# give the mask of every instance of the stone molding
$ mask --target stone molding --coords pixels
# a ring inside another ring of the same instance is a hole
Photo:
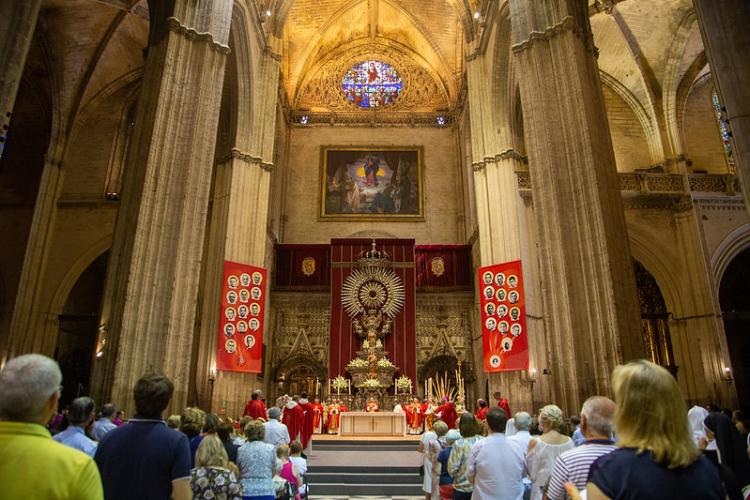
[[[169,17],[166,22],[169,30],[173,32],[181,35],[190,41],[205,43],[207,43],[210,48],[220,54],[225,55],[230,54],[230,48],[227,46],[219,43],[214,40],[214,36],[208,32],[199,32],[193,28],[183,25],[180,20],[174,17]]]
[[[572,31],[577,34],[576,24],[575,17],[568,15],[555,25],[545,28],[544,31],[532,31],[526,40],[512,45],[512,51],[518,53],[530,48],[538,41],[548,41],[560,34],[568,31]]]
[[[216,162],[218,164],[225,163],[234,159],[240,160],[250,165],[256,165],[263,170],[269,172],[273,171],[273,164],[265,162],[260,158],[247,153],[243,152],[236,148],[232,148],[230,153],[224,157],[220,157]]]
[[[481,161],[472,163],[472,167],[473,171],[481,171],[486,167],[488,163],[497,163],[504,160],[512,159],[525,164],[528,164],[528,158],[511,148],[509,148],[497,154],[493,157],[486,157]]]

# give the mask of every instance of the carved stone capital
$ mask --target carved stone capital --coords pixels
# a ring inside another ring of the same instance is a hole
[[[517,53],[532,47],[537,41],[548,41],[550,40],[559,34],[569,31],[577,32],[576,27],[576,22],[574,17],[570,15],[565,17],[555,25],[546,27],[543,31],[533,31],[529,34],[527,39],[512,46],[512,50]]]
[[[199,32],[193,28],[183,25],[180,20],[174,17],[169,17],[167,20],[167,26],[169,30],[183,36],[190,41],[196,42],[207,43],[210,48],[220,54],[226,55],[230,52],[230,48],[215,41],[213,35],[208,32]]]

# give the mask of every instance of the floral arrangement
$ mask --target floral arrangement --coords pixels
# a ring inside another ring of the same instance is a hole
[[[409,391],[410,392],[412,388],[412,382],[410,378],[405,375],[403,375],[395,381],[395,385],[397,389],[403,392]]]
[[[333,388],[338,390],[345,389],[349,386],[348,385],[347,380],[342,376],[340,375],[333,379],[332,384]]]
[[[381,386],[379,381],[376,379],[368,378],[363,381],[362,386],[368,388],[378,388]]]
[[[363,359],[359,358],[353,358],[348,365],[349,368],[356,368],[367,367],[368,365],[367,361]]]
[[[380,358],[382,359],[378,360],[377,365],[380,367],[384,367],[386,368],[395,366],[386,358]]]
[[[362,344],[362,348],[364,349],[368,349],[370,347],[369,342],[367,339],[365,339]]]

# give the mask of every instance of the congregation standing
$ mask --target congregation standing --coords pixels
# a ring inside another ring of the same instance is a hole
[[[750,446],[747,423],[741,413],[723,412],[712,406],[687,408],[674,378],[663,368],[642,359],[617,367],[612,374],[613,400],[600,395],[587,398],[575,419],[565,419],[559,406],[545,405],[535,417],[521,410],[511,417],[508,401],[495,393],[496,407],[480,400],[473,415],[446,398],[439,405],[413,400],[399,406],[412,431],[422,433],[419,444],[422,460],[423,488],[426,500],[501,500],[586,498],[591,499],[669,499],[674,498],[747,500],[750,496]],[[55,360],[34,353],[9,360],[0,373],[0,498],[89,499],[189,499],[270,500],[308,497],[306,457],[314,433],[337,431],[339,414],[348,410],[339,400],[309,402],[306,394],[283,398],[268,409],[259,391],[254,391],[239,422],[189,407],[180,415],[164,416],[175,388],[170,380],[160,375],[141,376],[132,390],[136,413],[128,419],[108,403],[97,414],[95,400],[81,396],[57,414],[63,376]],[[575,427],[565,430],[568,421]]]

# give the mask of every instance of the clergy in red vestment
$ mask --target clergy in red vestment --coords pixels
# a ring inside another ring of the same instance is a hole
[[[286,425],[288,430],[291,441],[297,440],[301,442],[300,438],[303,431],[304,423],[304,411],[298,402],[298,397],[294,396],[292,400],[284,407],[282,419],[282,423]]]
[[[339,404],[335,401],[327,407],[327,432],[330,434],[338,434],[339,419],[341,408]]]
[[[319,399],[315,398],[313,405],[313,411],[314,417],[313,426],[313,433],[322,433],[322,425],[323,415],[325,410]]]
[[[481,421],[485,421],[487,413],[489,409],[486,401],[482,399],[477,399],[477,409],[475,413],[476,418]]]
[[[266,421],[268,420],[267,412],[266,407],[264,403],[260,397],[261,393],[259,390],[255,390],[251,395],[251,399],[247,403],[244,411],[243,416],[248,416],[254,419],[262,419]]]
[[[507,399],[502,397],[500,391],[493,393],[493,396],[497,402],[497,406],[505,411],[506,415],[508,419],[512,418],[511,411]]]
[[[304,413],[303,425],[301,432],[301,442],[303,450],[307,450],[314,428],[314,405],[308,401],[307,394],[303,391],[299,404]]]
[[[454,405],[447,396],[443,398],[443,403],[439,406],[435,412],[436,415],[448,425],[449,429],[455,429],[458,418]]]
[[[406,409],[407,415],[407,421],[409,428],[408,434],[420,434],[422,430],[422,416],[421,405],[418,399],[415,398],[411,403]]]

